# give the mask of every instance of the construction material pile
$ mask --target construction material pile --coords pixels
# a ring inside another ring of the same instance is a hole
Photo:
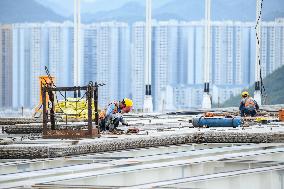
[[[18,118],[0,118],[0,125],[8,125],[23,124],[27,124],[40,122],[42,121],[41,119],[29,118],[25,118],[19,117],[21,118],[16,117]]]
[[[102,141],[95,140],[91,142],[77,145],[55,145],[51,146],[45,145],[36,145],[32,146],[28,145],[16,145],[10,146],[8,145],[0,146],[0,158],[5,159],[14,159],[37,158],[44,158],[59,157],[73,155],[77,155],[89,153],[94,153],[111,151],[124,150],[136,148],[144,148],[160,146],[176,145],[192,143],[271,143],[284,142],[284,133],[268,132],[264,133],[226,132],[211,132],[198,132],[192,133],[171,135],[157,136],[147,136],[134,138],[130,138],[107,140],[100,140]]]
[[[42,123],[38,123],[40,124],[19,124],[7,126],[2,127],[2,132],[5,132],[9,134],[23,134],[38,133],[42,133],[43,128],[42,127]]]
[[[87,99],[75,98],[66,98],[66,101],[59,101],[55,106],[55,112],[59,114],[62,114],[62,119],[66,119],[66,117],[69,119],[87,119],[88,117],[88,104],[86,100]],[[92,116],[93,120],[95,118],[94,103],[93,101],[92,103]]]

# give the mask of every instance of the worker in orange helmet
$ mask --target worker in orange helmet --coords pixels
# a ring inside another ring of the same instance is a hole
[[[122,114],[130,112],[133,106],[133,102],[131,99],[125,98],[123,100],[116,102],[116,101],[109,104],[106,109],[99,114],[100,124],[100,130],[104,131],[107,130],[111,131],[116,130],[120,122],[123,124],[121,125],[129,125],[124,119]]]
[[[239,109],[242,117],[249,115],[252,117],[254,117],[256,115],[256,111],[259,110],[259,106],[255,100],[251,97],[250,97],[248,92],[247,91],[243,91],[241,97],[242,95],[242,100],[241,100]]]

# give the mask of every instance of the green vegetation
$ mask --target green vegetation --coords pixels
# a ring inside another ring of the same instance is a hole
[[[272,105],[277,104],[284,104],[284,66],[282,66],[274,72],[266,77],[263,81],[266,91],[265,93],[267,96],[266,100],[264,99],[262,99],[263,102],[261,103],[266,104]],[[227,107],[238,106],[240,102],[240,95],[237,95],[226,101],[220,106],[223,107]],[[254,89],[254,85],[248,89],[248,90],[251,95],[252,97],[253,95]]]

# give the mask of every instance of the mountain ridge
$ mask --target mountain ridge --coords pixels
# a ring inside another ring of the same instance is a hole
[[[64,7],[64,3],[62,2],[55,4],[56,1],[52,0],[48,0],[44,1],[40,0],[0,0],[0,22],[3,23],[28,22],[37,22],[50,21],[61,22],[65,20],[73,20],[73,15],[65,16],[73,12],[71,11],[67,12],[67,7]],[[103,21],[122,21],[130,23],[137,21],[145,21],[145,4],[140,2],[139,0],[134,0],[123,3],[117,3],[116,6],[123,4],[119,7],[111,10],[107,10],[102,11],[85,13],[87,8],[89,12],[92,8],[93,4],[82,4],[82,22],[87,23]],[[188,21],[196,21],[204,19],[204,1],[198,0],[167,0],[164,4],[160,3],[159,6],[153,6],[153,19],[160,20],[168,20],[172,19]],[[215,0],[212,4],[212,20],[215,21],[231,20],[236,21],[255,21],[255,0],[238,0],[234,1],[222,0]],[[276,20],[274,18],[284,17],[284,0],[264,0],[263,5],[263,20],[268,21]],[[103,7],[108,5],[104,0],[105,3],[100,5],[100,10],[103,10]],[[71,3],[65,6],[71,6]],[[60,12],[64,15],[59,15]],[[97,2],[103,2],[102,0]]]
[[[284,86],[283,82],[284,78],[284,66],[282,66],[266,77],[263,81],[265,89],[265,90],[264,94],[267,95],[267,99],[263,99],[263,103],[266,104],[272,105],[279,104],[284,104]],[[238,106],[240,102],[240,95],[237,95],[229,99],[222,104],[221,103],[221,107],[229,107]],[[254,85],[250,87],[248,88],[250,89],[243,89],[248,91],[253,97],[254,88]]]
[[[55,13],[51,10],[33,0],[1,0],[0,3],[0,23],[5,23],[3,24],[10,23],[32,22],[34,22],[55,21],[60,22],[65,20],[65,18]]]
[[[200,20],[204,19],[204,12],[205,6],[203,1],[189,0],[173,0],[160,7],[153,9],[153,18],[157,20],[165,20],[174,19],[188,21],[193,21]],[[255,0],[246,0],[230,1],[230,3],[226,0],[215,0],[212,4],[212,20],[215,21],[231,20],[236,21],[255,21],[256,8],[255,5]],[[119,8],[113,10],[100,12],[101,15],[108,15],[103,17],[102,21],[119,20],[124,20],[129,22],[138,21],[143,21],[145,18],[145,11],[140,14],[137,14],[133,20],[133,14],[127,14],[132,12],[140,13],[145,6],[139,3],[135,2],[131,2],[125,4]],[[278,0],[270,0],[270,4],[264,1],[263,6],[263,21],[272,21],[279,17],[284,17],[284,1]],[[96,21],[100,20],[99,14],[89,14],[89,16],[94,19],[88,19],[88,22]],[[132,4],[131,9],[125,9],[125,7],[130,7],[126,4]]]

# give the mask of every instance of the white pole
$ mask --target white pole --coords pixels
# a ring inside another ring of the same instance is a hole
[[[211,19],[211,0],[205,0],[205,29],[204,33],[205,37],[204,42],[204,91],[202,104],[202,108],[205,109],[211,109],[211,99],[209,94],[209,90],[210,72],[210,60],[211,54],[210,56],[211,42],[211,27],[210,23]]]
[[[211,41],[210,33],[211,29],[210,16],[210,12],[211,0],[206,0],[206,7],[205,17],[206,23],[205,40],[205,57],[204,80],[205,83],[209,83],[210,71],[209,73],[210,67],[210,39]]]
[[[144,104],[143,111],[146,112],[153,112],[153,105],[151,93],[152,89],[151,88],[151,62],[152,42],[152,17],[151,12],[152,14],[152,9],[151,0],[146,0],[146,15],[145,34],[145,79],[145,91]]]
[[[261,105],[261,101],[260,76],[260,72],[261,66],[260,68],[261,54],[260,50],[261,48],[261,20],[262,22],[261,13],[261,1],[263,0],[256,0],[256,53],[255,70],[255,86],[254,99],[257,101],[258,105]]]
[[[151,83],[151,49],[151,30],[152,32],[151,23],[151,0],[147,0],[146,11],[146,40],[146,56],[145,77],[145,81],[146,85],[150,85]]]
[[[81,45],[81,41],[80,37],[81,33],[80,28],[81,30],[81,26],[80,7],[80,0],[74,0],[74,86],[79,86],[81,82],[80,79],[81,59],[81,53],[80,49]]]

